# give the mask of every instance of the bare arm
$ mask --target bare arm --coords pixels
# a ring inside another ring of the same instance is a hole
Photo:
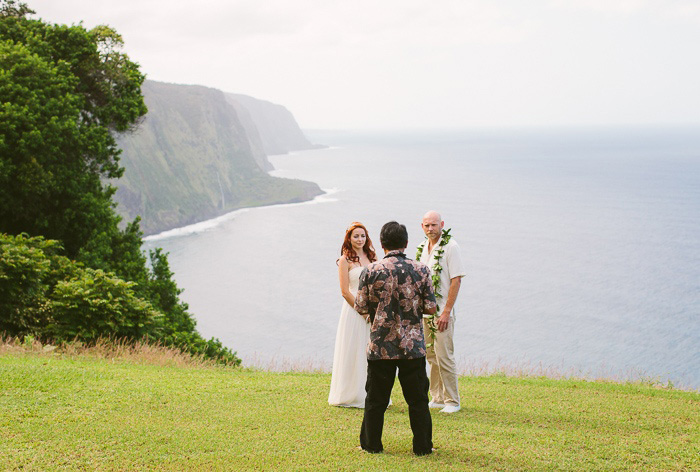
[[[341,256],[338,266],[339,279],[341,294],[346,301],[350,306],[354,306],[355,298],[352,294],[349,289],[349,276],[350,264],[344,256]]]
[[[450,280],[450,285],[446,302],[441,314],[437,321],[437,329],[441,332],[448,328],[450,315],[456,301],[461,284],[461,277],[455,277]]]

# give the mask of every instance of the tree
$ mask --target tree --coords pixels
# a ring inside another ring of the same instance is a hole
[[[136,340],[145,339],[156,341],[230,365],[239,365],[241,361],[234,352],[224,346],[216,339],[205,340],[195,329],[196,322],[187,311],[187,305],[177,298],[181,291],[173,281],[166,255],[159,249],[151,252],[152,271],[149,276],[151,284],[145,286],[151,297],[141,297],[137,285],[98,269],[87,268],[61,255],[61,247],[58,241],[23,235],[11,236],[0,233],[0,336],[8,335],[21,337],[30,335],[55,343],[69,342],[76,339],[89,343],[105,337]]]
[[[38,334],[62,341],[74,336],[88,341],[100,336],[147,337],[231,364],[241,361],[216,339],[206,341],[196,332],[194,318],[189,314],[170,272],[165,253],[151,252],[152,271],[148,267],[138,218],[121,228],[112,197],[116,189],[105,182],[125,172],[119,165],[119,150],[113,135],[133,129],[147,110],[140,90],[144,77],[137,65],[121,52],[122,38],[107,25],[87,30],[81,25],[56,25],[29,18],[34,12],[16,0],[0,0],[0,199],[0,297],[0,330],[12,335]]]
[[[70,341],[77,338],[89,342],[101,337],[108,337],[136,339],[145,338],[157,339],[162,336],[163,315],[152,307],[151,303],[138,297],[133,289],[136,283],[125,281],[101,270],[85,268],[60,255],[60,242],[39,237],[30,238],[24,235],[12,236],[0,234],[0,332],[15,336],[33,335],[56,342]]]
[[[108,26],[99,26],[89,31],[80,25],[53,25],[27,18],[31,11],[24,4],[3,0],[0,4],[0,94],[3,101],[0,111],[0,231],[16,234],[24,232],[62,241],[68,257],[87,260],[108,270],[114,261],[105,244],[94,244],[95,240],[110,241],[124,238],[118,228],[120,219],[114,211],[112,196],[116,189],[102,181],[122,176],[123,168],[119,167],[119,150],[112,133],[130,130],[147,111],[140,90],[144,78],[137,65],[121,52],[122,38]]]
[[[25,4],[21,2],[17,2],[16,0],[6,0],[0,4],[0,18],[7,17],[23,17],[29,14],[33,14],[36,13],[32,10]]]

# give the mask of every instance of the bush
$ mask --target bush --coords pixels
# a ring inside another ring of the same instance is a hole
[[[156,253],[155,273],[150,271],[142,249],[142,236],[138,218],[120,229],[121,217],[116,213],[112,198],[116,189],[107,182],[123,175],[115,134],[133,129],[147,110],[140,90],[145,77],[123,51],[122,37],[109,26],[98,26],[88,31],[80,24],[71,26],[47,23],[29,16],[34,12],[20,0],[0,0],[0,186],[0,233],[46,237],[3,236],[0,269],[0,330],[14,336],[25,335],[50,336],[62,341],[75,336],[86,342],[99,336],[137,339],[144,336],[228,362],[238,358],[216,340],[204,341],[195,330],[195,321],[181,302],[164,254]]]
[[[50,281],[52,277],[52,261],[48,255],[54,253],[61,248],[57,241],[48,241],[40,237],[36,238],[29,238],[24,235],[12,236],[0,234],[0,332],[6,332],[15,335],[22,335],[34,332],[46,325],[47,314],[46,310],[47,296],[50,290]]]
[[[18,337],[33,336],[56,343],[62,343],[77,340],[90,343],[100,338],[122,338],[135,341],[144,339],[157,342],[228,365],[240,365],[240,359],[217,339],[204,340],[195,329],[196,322],[187,311],[188,306],[178,300],[180,291],[173,281],[166,255],[157,250],[151,253],[153,268],[146,287],[137,292],[135,282],[125,281],[111,273],[98,269],[87,268],[59,254],[62,248],[59,242],[38,237],[31,238],[25,235],[11,236],[0,233],[0,333]],[[147,300],[139,294],[147,293]]]
[[[157,340],[161,314],[154,310],[150,303],[135,296],[132,288],[135,284],[120,279],[101,270],[87,268],[79,270],[73,279],[59,281],[52,292],[47,308],[51,316],[50,324],[43,330],[44,336],[59,342],[75,339],[91,342],[101,337],[108,336],[119,338],[137,339],[148,337]]]

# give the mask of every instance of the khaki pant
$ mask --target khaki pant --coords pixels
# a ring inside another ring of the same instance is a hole
[[[453,340],[455,317],[451,315],[448,327],[444,332],[436,331],[436,339],[431,338],[427,320],[423,319],[426,344],[434,343],[431,347],[427,349],[427,360],[430,366],[430,393],[433,402],[448,405],[460,405],[460,401],[458,389],[458,383],[454,350]]]

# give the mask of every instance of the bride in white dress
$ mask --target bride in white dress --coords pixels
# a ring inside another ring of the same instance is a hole
[[[366,348],[369,340],[370,326],[368,320],[353,309],[361,271],[377,258],[366,229],[360,222],[355,222],[347,229],[338,262],[340,289],[344,299],[337,331],[333,362],[331,385],[328,401],[330,405],[348,407],[364,408],[366,392],[365,387],[367,372],[367,363]]]

